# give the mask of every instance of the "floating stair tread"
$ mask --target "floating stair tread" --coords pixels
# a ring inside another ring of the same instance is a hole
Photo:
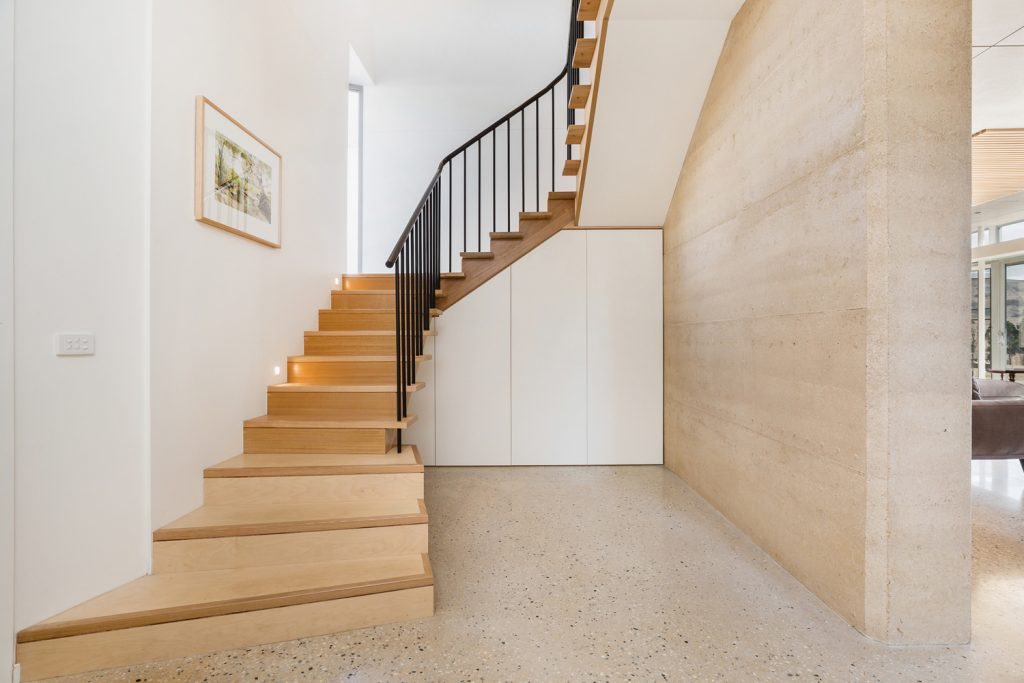
[[[447,273],[442,273],[440,278],[445,279],[458,280],[465,279],[466,275],[462,272],[451,272]]]
[[[563,176],[574,176],[579,174],[580,168],[580,160],[567,160],[564,165],[563,170]]]
[[[416,445],[405,445],[400,453],[395,448],[385,455],[373,454],[241,454],[204,470],[204,478],[220,478],[274,476],[323,476],[357,474],[410,473],[423,472],[423,465]]]
[[[494,258],[493,252],[460,252],[460,257],[465,260],[485,260]]]
[[[492,241],[499,240],[518,240],[524,238],[524,234],[520,232],[493,232],[489,234]]]
[[[396,421],[393,416],[376,419],[326,419],[322,416],[312,415],[266,415],[247,420],[243,423],[245,428],[261,428],[278,429],[282,428],[317,429],[406,429],[417,421],[417,415],[410,414],[400,421]]]
[[[581,0],[577,15],[577,21],[595,21],[598,15],[600,4],[600,0]]]
[[[570,200],[574,200],[576,197],[576,191],[556,191],[549,193],[549,201]]]
[[[582,109],[586,108],[590,95],[591,89],[591,85],[587,84],[574,85],[571,91],[569,99],[569,109]]]
[[[378,336],[395,336],[396,332],[392,330],[369,331],[365,330],[329,331],[315,331],[311,330],[304,333],[306,337],[355,337]],[[424,330],[423,336],[435,336],[436,332],[432,330]]]
[[[215,505],[203,506],[154,532],[154,542],[165,541],[308,532],[420,524],[429,523],[423,500],[377,500],[322,503],[244,505]]]
[[[551,218],[553,213],[549,212],[521,212],[519,215],[519,221],[530,220],[547,220]]]
[[[396,393],[396,385],[315,385],[299,383],[283,383],[268,386],[268,392],[324,393]],[[425,381],[406,386],[407,393],[413,393],[425,388]]]
[[[568,144],[582,144],[585,134],[585,125],[573,124],[568,127],[565,143]]]
[[[157,574],[142,577],[20,632],[17,641],[23,643],[207,617],[303,604],[433,585],[433,579],[426,554],[396,557]]]
[[[574,50],[572,65],[575,68],[590,68],[596,52],[597,42],[596,38],[578,38]]]
[[[308,363],[327,362],[394,362],[396,359],[395,355],[368,356],[344,355],[301,355],[288,357],[288,362]],[[432,360],[432,356],[424,354],[416,356],[416,361],[420,362]]]

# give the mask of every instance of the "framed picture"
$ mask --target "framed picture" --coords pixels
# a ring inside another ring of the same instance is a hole
[[[196,100],[196,151],[195,216],[197,220],[275,248],[281,247],[282,160],[280,155],[254,134],[206,98],[200,95]]]

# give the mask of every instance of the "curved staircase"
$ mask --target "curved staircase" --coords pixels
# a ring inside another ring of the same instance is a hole
[[[572,0],[568,54],[564,69],[549,85],[443,159],[388,261],[393,274],[344,276],[341,289],[331,292],[331,308],[319,311],[317,331],[305,332],[303,355],[288,358],[288,383],[267,387],[267,413],[243,424],[243,453],[204,470],[204,505],[154,532],[152,573],[19,632],[17,650],[23,681],[337,632],[433,615],[434,580],[429,560],[423,465],[415,445],[402,445],[402,431],[417,419],[408,412],[410,395],[425,388],[415,370],[432,358],[422,352],[434,318],[561,230],[575,227],[580,202],[576,192],[559,189],[560,179],[576,187],[587,165],[572,156],[575,145],[584,159],[597,87],[580,83],[580,70],[600,61],[601,39],[584,37],[584,21],[606,21],[613,0]],[[475,150],[475,189],[468,184],[470,154]],[[467,208],[467,195],[475,190],[475,212]],[[540,123],[550,110],[550,130]],[[565,112],[556,124],[556,108]]]

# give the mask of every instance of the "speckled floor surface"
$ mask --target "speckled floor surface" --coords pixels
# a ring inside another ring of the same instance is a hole
[[[1024,681],[1024,476],[1017,462],[975,463],[974,643],[969,647],[893,649],[870,641],[848,626],[669,472],[659,467],[605,468],[438,469],[428,472],[428,504],[431,517],[431,557],[437,578],[436,617],[427,620],[61,679],[76,681],[749,681]]]

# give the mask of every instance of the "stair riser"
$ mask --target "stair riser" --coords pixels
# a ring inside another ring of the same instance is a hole
[[[396,384],[396,363],[392,361],[346,361],[340,359],[336,361],[302,362],[290,362],[288,368],[288,381],[292,383],[323,385],[357,385]]]
[[[262,504],[284,504],[300,501],[308,503],[362,500],[423,499],[423,473],[403,473],[396,474],[336,475],[318,476],[213,478],[204,480],[204,500],[207,505]]]
[[[361,335],[359,336],[305,336],[304,355],[391,355],[395,353],[395,335]]]
[[[357,429],[289,428],[245,427],[243,431],[244,453],[328,453],[351,454],[385,454],[395,442],[395,430],[378,428],[377,429],[361,428]]]
[[[17,659],[21,666],[21,681],[31,681],[58,676],[266,644],[427,617],[433,615],[433,587],[428,586],[328,601],[211,617],[20,644],[17,648]]]
[[[319,314],[319,330],[324,331],[356,331],[395,330],[395,316],[394,312],[322,310]]]
[[[393,276],[379,277],[353,276],[343,276],[343,289],[365,291],[369,290],[382,291],[393,290],[394,286],[394,280]]]
[[[382,558],[427,553],[428,536],[426,523],[409,525],[310,532],[169,541],[161,541],[153,543],[153,569],[155,573],[196,571],[315,562],[341,561],[355,559]]]
[[[394,292],[382,292],[378,294],[347,294],[344,292],[332,292],[332,309],[337,310],[366,309],[394,309]]]
[[[303,393],[295,392],[269,392],[267,400],[268,414],[272,416],[281,415],[298,415],[319,416],[329,419],[394,419],[396,415],[396,394],[391,392],[383,393],[338,393],[316,392]]]

